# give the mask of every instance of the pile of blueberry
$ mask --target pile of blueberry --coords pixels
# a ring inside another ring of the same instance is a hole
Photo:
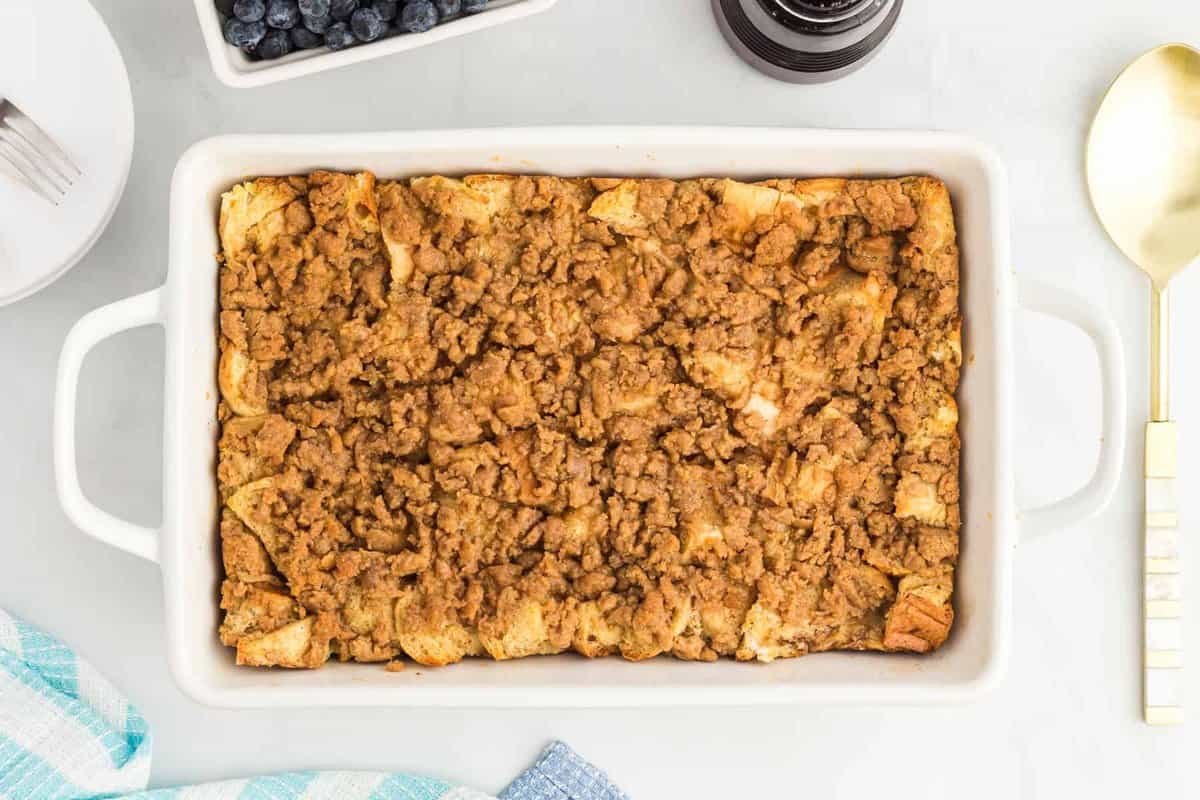
[[[223,16],[223,30],[226,41],[258,59],[276,59],[295,51],[323,46],[336,51],[398,33],[420,33],[461,15],[478,13],[486,9],[488,0],[216,0],[217,9]]]

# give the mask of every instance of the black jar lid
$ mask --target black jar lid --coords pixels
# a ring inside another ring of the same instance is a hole
[[[887,0],[757,0],[763,10],[782,25],[797,32],[820,35],[832,35],[846,32],[865,25],[888,5]]]
[[[876,52],[892,32],[903,5],[903,0],[712,0],[722,32],[736,51],[762,71],[782,80],[811,83],[835,79],[861,66]]]

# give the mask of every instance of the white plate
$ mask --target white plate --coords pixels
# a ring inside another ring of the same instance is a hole
[[[120,53],[102,18],[86,0],[0,0],[0,30],[6,31],[0,53],[0,93],[27,114],[66,150],[84,172],[62,204],[55,208],[8,175],[0,172],[0,306],[12,303],[44,288],[71,268],[87,253],[110,221],[122,194],[131,165],[134,137],[134,112],[128,76]]]

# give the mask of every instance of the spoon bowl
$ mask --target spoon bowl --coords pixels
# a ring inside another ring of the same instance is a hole
[[[1103,226],[1120,249],[1160,288],[1200,256],[1200,51],[1184,44],[1169,44],[1148,52],[1129,65],[1110,87],[1093,122],[1087,153],[1087,178],[1094,206]]]

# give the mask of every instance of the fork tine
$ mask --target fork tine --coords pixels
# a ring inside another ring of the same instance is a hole
[[[65,195],[69,185],[65,180],[54,171],[49,169],[45,158],[35,151],[31,151],[28,145],[10,134],[0,126],[0,141],[8,155],[10,161],[18,160],[27,172],[35,176],[41,185],[60,195]]]
[[[46,199],[57,206],[66,195],[45,178],[44,174],[39,171],[9,145],[4,142],[0,142],[0,157],[16,174],[25,183]]]
[[[64,173],[61,167],[55,164],[52,159],[39,149],[16,129],[3,120],[0,120],[0,140],[5,142],[18,152],[44,175],[47,180],[64,193],[72,185],[73,180]]]
[[[0,141],[0,161],[9,166],[15,173],[14,177],[56,207],[59,203],[59,199],[42,186],[18,161],[9,155],[10,146]]]
[[[13,113],[7,116],[8,123],[29,141],[43,151],[47,151],[78,176],[82,176],[82,170],[78,167],[64,150],[27,115],[9,101],[8,105]],[[19,122],[19,126],[13,124]]]

